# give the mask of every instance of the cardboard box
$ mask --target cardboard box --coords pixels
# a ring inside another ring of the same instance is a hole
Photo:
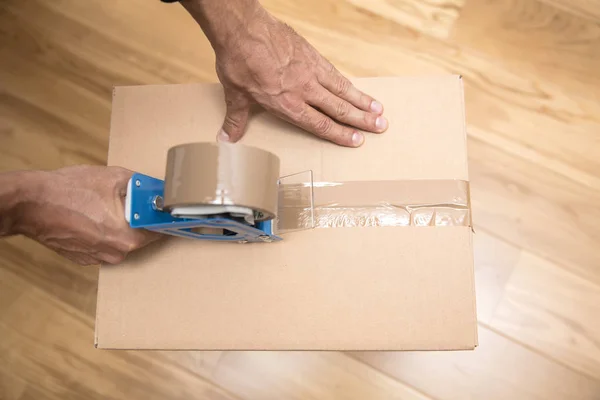
[[[96,323],[96,344],[98,348],[133,349],[261,350],[440,350],[473,349],[477,344],[477,332],[471,228],[466,226],[404,226],[312,229],[288,234],[282,242],[247,245],[215,243],[168,237],[163,241],[133,254],[121,265],[100,268]],[[391,127],[383,135],[367,134],[365,145],[358,149],[344,148],[319,139],[263,112],[252,117],[243,143],[273,151],[281,158],[281,175],[312,169],[317,181],[468,180],[467,152],[462,80],[457,76],[354,79],[356,85],[382,102]],[[163,179],[167,150],[177,144],[200,141],[214,141],[225,112],[222,90],[219,84],[190,84],[180,85],[117,87],[114,91],[108,162]]]

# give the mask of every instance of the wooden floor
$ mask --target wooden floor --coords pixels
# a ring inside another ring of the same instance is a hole
[[[475,241],[480,347],[474,352],[426,353],[281,353],[117,352],[95,350],[93,338],[97,269],[73,266],[35,243],[18,237],[0,241],[0,399],[555,399],[600,399],[600,0],[266,0],[264,6],[298,30],[345,73],[356,76],[438,73],[458,73],[464,76],[469,140],[469,155],[476,234]],[[0,5],[0,171],[22,168],[51,168],[80,163],[105,164],[113,85],[216,81],[213,54],[201,31],[180,6],[145,0],[1,0]]]

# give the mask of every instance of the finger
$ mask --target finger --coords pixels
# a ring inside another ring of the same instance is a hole
[[[164,237],[162,234],[143,229],[133,229],[125,226],[121,232],[106,239],[106,242],[99,246],[97,255],[94,256],[109,264],[118,264],[125,260],[128,254],[144,247]]]
[[[76,264],[83,266],[94,265],[99,265],[100,261],[94,257],[88,254],[82,252],[74,251],[57,251],[58,254],[71,261]]]
[[[116,248],[111,246],[102,246],[104,247],[93,256],[102,262],[113,265],[118,264],[124,261],[126,257],[127,253]]]
[[[340,122],[357,128],[366,131],[381,133],[387,129],[388,123],[386,118],[378,114],[361,110],[357,108],[349,102],[334,95],[324,88],[319,88],[309,99],[309,104],[313,105],[329,116]]]
[[[160,233],[147,230],[143,230],[143,233],[142,231],[144,237],[142,238],[140,247],[143,247],[148,245],[165,237],[164,236],[164,235]]]
[[[109,171],[112,171],[113,175],[115,188],[117,192],[119,197],[125,198],[127,190],[128,183],[130,179],[134,172],[128,169],[120,167],[110,166],[112,167],[107,167]]]
[[[127,245],[126,252],[130,252],[141,248],[163,237],[162,234],[144,229],[130,229],[129,231],[128,238],[124,239],[124,241]]]
[[[77,256],[77,260],[76,263],[80,265],[85,266],[100,265],[101,261],[93,257],[85,255],[79,255],[81,256]]]
[[[224,122],[222,127],[217,136],[217,140],[225,142],[236,142],[244,136],[250,110],[250,102],[243,94],[236,92],[226,92],[226,104],[227,108]]]
[[[101,254],[101,258],[102,262],[108,264],[112,265],[116,265],[121,263],[125,260],[126,256],[124,253],[114,253],[110,252],[112,253],[105,253]]]
[[[381,115],[383,112],[383,105],[375,99],[359,90],[328,61],[323,58],[322,67],[318,76],[318,80],[321,85],[335,95],[347,101],[359,109],[372,112]]]
[[[351,128],[343,126],[337,123],[329,117],[316,110],[306,103],[305,106],[298,119],[293,122],[302,128],[322,138],[337,144],[349,147],[359,147],[364,141],[364,136],[359,132]]]

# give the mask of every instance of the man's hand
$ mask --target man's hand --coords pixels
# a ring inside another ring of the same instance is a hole
[[[290,28],[272,16],[255,1],[251,0],[214,1],[189,0],[181,2],[199,23],[215,49],[217,74],[224,87],[227,107],[227,114],[218,139],[225,141],[237,142],[244,134],[251,103],[257,103],[274,114],[318,136],[344,146],[357,147],[363,143],[364,137],[356,128],[366,131],[380,133],[387,129],[387,120],[382,116],[383,106],[374,99],[358,90],[305,40]]]
[[[0,174],[0,179],[5,191],[0,187],[0,199],[8,200],[0,209],[0,227],[5,235],[22,234],[34,239],[67,258],[79,264],[86,265],[105,263],[113,264],[121,262],[129,252],[144,246],[161,235],[143,230],[136,230],[129,227],[124,216],[124,200],[127,184],[132,172],[118,167],[84,166],[75,166],[52,171],[29,171]]]

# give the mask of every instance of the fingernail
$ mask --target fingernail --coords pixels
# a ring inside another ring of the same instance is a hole
[[[382,104],[376,101],[372,101],[371,105],[370,107],[372,112],[376,113],[380,113],[383,111],[383,107]]]
[[[352,144],[357,147],[361,145],[362,144],[364,140],[364,136],[360,133],[356,132],[352,134]]]
[[[382,117],[378,117],[376,120],[375,124],[377,129],[381,130],[385,130],[387,128],[388,124],[388,122],[386,118]]]
[[[221,129],[218,134],[217,136],[217,140],[221,142],[229,142],[230,140],[230,138],[228,134],[222,129]]]

